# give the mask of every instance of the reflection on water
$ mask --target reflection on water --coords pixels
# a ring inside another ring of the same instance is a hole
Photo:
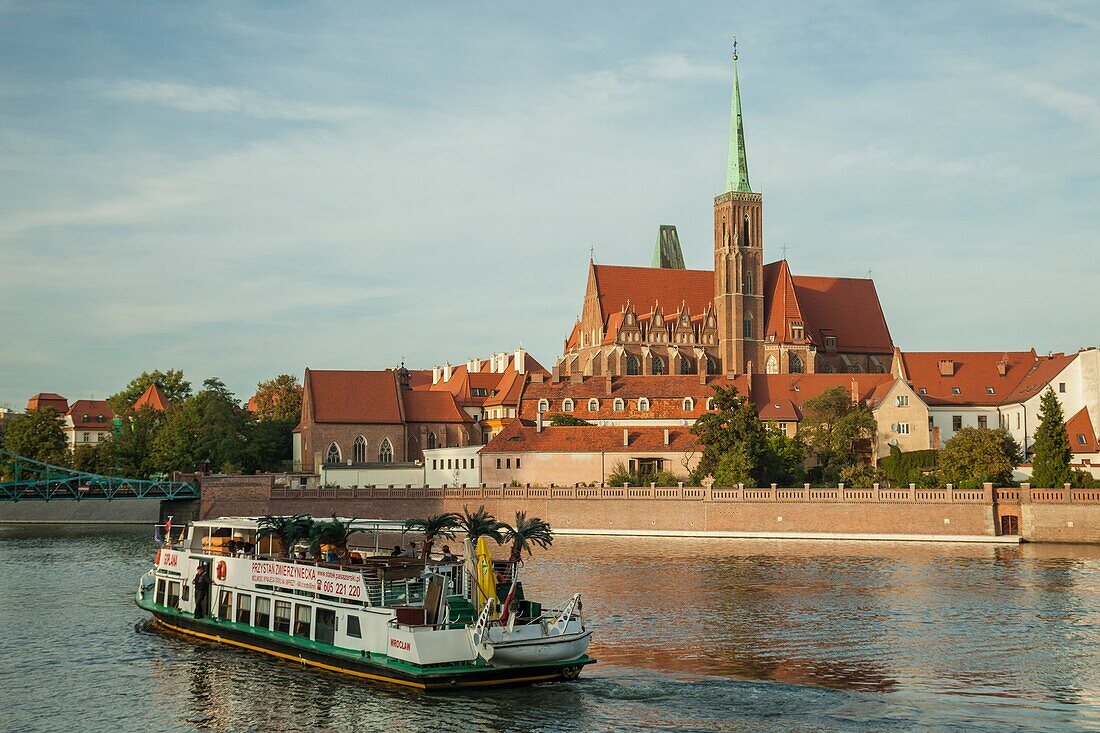
[[[1096,644],[1100,607],[1100,547],[955,545],[564,537],[525,570],[527,592],[553,604],[577,589],[584,593],[586,617],[598,629],[591,653],[601,660],[576,683],[461,694],[431,694],[369,686],[262,656],[154,633],[131,600],[137,577],[148,567],[151,551],[145,530],[0,527],[0,698],[9,730],[424,731],[457,730],[607,730],[634,727],[674,730],[875,730],[977,729],[1086,730],[1100,728],[1100,656]]]

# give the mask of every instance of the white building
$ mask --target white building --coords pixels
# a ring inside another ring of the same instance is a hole
[[[433,487],[459,487],[463,486],[476,487],[481,483],[480,451],[482,446],[470,446],[443,448],[424,451],[424,484]]]

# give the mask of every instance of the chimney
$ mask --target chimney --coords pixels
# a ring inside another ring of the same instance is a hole
[[[525,361],[527,352],[521,347],[516,349],[514,356],[514,367],[515,371],[521,374],[526,374],[526,365]]]
[[[561,379],[561,372],[560,363],[554,366],[552,370],[551,382],[555,384],[559,383]]]
[[[664,436],[663,434],[664,441],[664,445],[670,445],[670,430],[666,427],[664,430]]]
[[[858,381],[854,377],[851,381],[851,392],[852,402],[859,403],[859,392]]]
[[[574,373],[570,375],[570,383],[579,384],[583,382],[583,375],[579,373]]]
[[[452,366],[448,361],[444,366],[442,370],[442,380],[445,382],[449,382],[451,378],[452,374]]]
[[[954,376],[955,368],[953,360],[943,359],[938,362],[939,376],[948,377]]]
[[[466,366],[468,374],[472,374],[477,373],[477,368],[476,364],[477,360],[471,358],[467,360]]]
[[[629,432],[629,428],[623,428],[623,446],[630,446]]]
[[[611,375],[606,375],[605,380],[605,392],[606,396],[612,396],[612,379]]]
[[[1002,359],[1003,360],[998,361],[996,365],[997,373],[1001,376],[1005,376],[1007,373],[1007,369],[1008,365],[1006,360]]]
[[[434,385],[440,382],[442,370],[438,365],[433,368],[433,372],[432,383]]]
[[[536,432],[541,434],[543,427],[543,414],[541,411],[536,413]]]
[[[496,365],[496,360],[494,356],[490,356],[488,360],[489,366],[489,372],[494,374],[497,372]]]

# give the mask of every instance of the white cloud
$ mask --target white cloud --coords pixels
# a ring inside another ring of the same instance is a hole
[[[1010,83],[1020,89],[1028,96],[1046,107],[1055,111],[1076,122],[1082,123],[1100,132],[1100,100],[1092,96],[1050,84],[1011,76]]]
[[[649,57],[627,66],[627,72],[637,76],[659,80],[678,81],[728,81],[730,77],[730,69],[719,65],[702,63],[691,59],[682,54],[663,54]]]
[[[368,116],[372,113],[368,107],[353,105],[322,105],[290,100],[248,89],[225,86],[207,86],[159,81],[145,81],[128,79],[102,85],[105,95],[110,99],[139,103],[150,103],[196,113],[234,114],[252,118],[325,122],[339,122]]]

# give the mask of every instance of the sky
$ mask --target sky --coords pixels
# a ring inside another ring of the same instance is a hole
[[[69,2],[0,0],[0,404],[22,410],[31,394],[51,390],[71,399],[108,396],[144,370],[182,368],[194,384],[215,375],[246,398],[259,380],[310,368],[379,369],[404,361],[416,369],[524,347],[549,368],[580,311],[590,253],[602,264],[648,265],[660,224],[677,225],[688,268],[712,267],[712,201],[724,186],[731,79],[731,35],[736,33],[750,180],[763,195],[766,261],[787,257],[795,274],[874,277],[895,344],[907,350],[1071,350],[1100,343],[1097,313],[1100,264],[1100,5],[1090,1],[566,3]]]

